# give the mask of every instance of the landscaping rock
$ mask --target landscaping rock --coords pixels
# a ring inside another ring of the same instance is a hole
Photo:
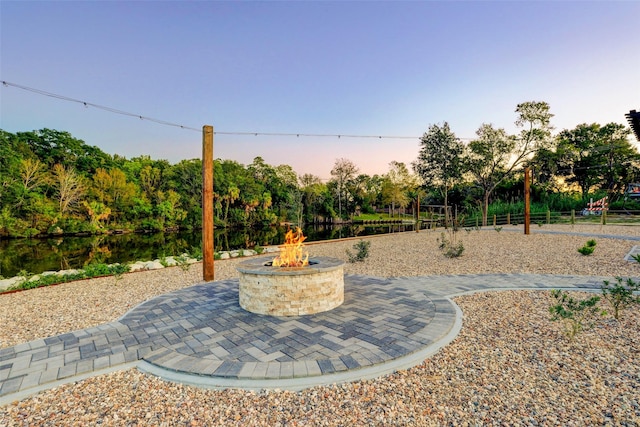
[[[145,269],[149,270],[153,270],[162,269],[165,267],[157,260],[153,261],[148,261],[144,263],[144,265]]]

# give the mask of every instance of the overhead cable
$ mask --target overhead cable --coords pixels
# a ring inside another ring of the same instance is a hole
[[[87,108],[91,107],[113,113],[132,117],[164,125],[176,127],[187,130],[201,132],[201,130],[195,127],[183,125],[167,121],[133,113],[110,107],[57,94],[34,88],[5,81],[1,81],[4,87],[12,87],[49,97],[57,99],[80,104]],[[252,132],[244,131],[240,132],[228,131],[214,131],[214,134],[223,135],[268,136],[297,137],[321,137],[354,138],[383,139],[419,139],[422,137],[412,136],[367,135],[342,134],[299,133],[268,132]],[[458,138],[462,140],[468,138]]]

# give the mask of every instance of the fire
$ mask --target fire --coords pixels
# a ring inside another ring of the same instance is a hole
[[[308,259],[309,257],[308,253],[303,253],[304,246],[302,243],[306,238],[299,227],[296,227],[296,231],[290,230],[286,233],[284,245],[280,248],[280,255],[275,258],[272,263],[272,266],[277,267],[301,267],[309,265]]]

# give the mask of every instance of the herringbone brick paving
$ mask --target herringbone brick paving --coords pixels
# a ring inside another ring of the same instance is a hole
[[[263,316],[242,310],[238,303],[238,279],[202,284],[156,297],[140,305],[115,322],[0,349],[0,403],[9,401],[15,395],[72,381],[77,378],[144,362],[158,370],[207,378],[244,381],[305,379],[307,385],[324,376],[363,372],[372,367],[382,376],[393,362],[432,347],[439,347],[443,338],[451,331],[457,319],[456,308],[448,298],[461,293],[499,289],[545,289],[552,288],[597,289],[607,277],[518,274],[488,274],[389,278],[385,279],[365,276],[345,276],[345,304],[328,312],[313,315],[287,318]]]

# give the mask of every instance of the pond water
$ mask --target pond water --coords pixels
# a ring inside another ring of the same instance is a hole
[[[201,230],[189,232],[142,234],[133,233],[129,234],[82,237],[63,237],[36,239],[0,239],[0,277],[14,277],[22,271],[32,274],[82,267],[90,263],[124,263],[142,260],[151,260],[165,256],[178,255],[186,251],[190,253],[201,250]],[[283,243],[287,227],[272,227],[260,230],[244,229],[216,229],[214,235],[215,251],[225,251],[237,249],[251,249],[257,246],[277,245]],[[351,225],[329,226],[304,227],[303,232],[307,238],[306,242],[409,231],[414,229],[413,225],[381,225],[373,226]]]

